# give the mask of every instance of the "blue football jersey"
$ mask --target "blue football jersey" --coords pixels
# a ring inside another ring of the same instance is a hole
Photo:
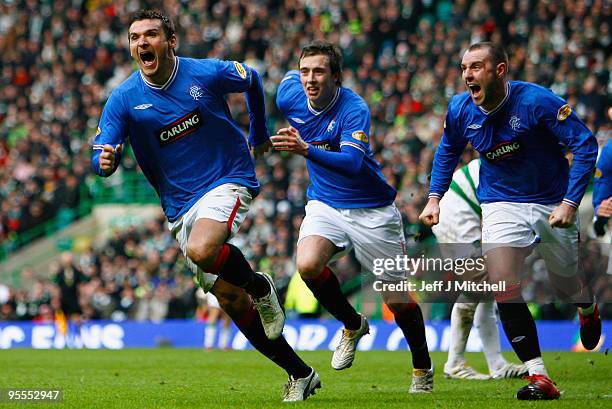
[[[232,118],[224,96],[228,93],[245,92],[250,86],[252,73],[249,68],[237,62],[208,59],[202,60],[176,57],[174,69],[168,81],[162,86],[156,86],[146,81],[138,70],[112,92],[104,108],[93,146],[92,166],[98,174],[105,177],[99,166],[99,155],[104,145],[109,144],[114,147],[125,142],[128,136],[139,166],[160,197],[162,207],[169,221],[174,221],[184,213],[207,192],[221,184],[236,183],[251,189],[254,195],[258,192],[259,184],[255,176],[254,165],[245,136]]]
[[[595,209],[600,205],[602,201],[612,197],[612,142],[610,139],[603,148],[597,162],[594,181],[593,192],[593,197],[592,201]]]
[[[597,143],[591,132],[577,116],[566,102],[548,89],[531,83],[510,80],[505,100],[493,112],[487,112],[473,103],[468,92],[453,97],[449,104],[443,135],[435,155],[430,188],[430,196],[441,197],[447,190],[460,155],[468,142],[480,153],[481,163],[478,196],[481,203],[508,202],[555,204],[562,201],[575,207],[580,203],[589,182],[596,161]],[[574,154],[571,169],[565,155],[567,148]]]
[[[397,192],[387,183],[378,163],[374,160],[369,141],[370,135],[370,112],[364,100],[352,91],[344,87],[340,87],[330,104],[320,112],[310,105],[301,85],[299,72],[294,70],[287,73],[279,86],[277,96],[277,106],[292,126],[298,130],[303,140],[310,144],[310,149],[320,149],[339,153],[343,147],[357,149],[364,154],[361,167],[355,175],[348,175],[310,160],[306,161],[311,183],[307,192],[308,198],[318,200],[335,208],[369,208],[385,206],[393,203]]]

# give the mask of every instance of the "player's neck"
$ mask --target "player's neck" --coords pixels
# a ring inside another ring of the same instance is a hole
[[[486,104],[487,105],[482,104],[482,109],[487,112],[492,112],[498,109],[501,104],[505,101],[509,91],[508,87],[508,83],[509,82],[505,81],[495,88],[493,93],[493,97],[491,102]]]
[[[168,80],[172,74],[174,67],[176,63],[176,56],[171,55],[166,57],[163,61],[160,61],[160,66],[156,73],[152,76],[148,76],[143,74],[146,80],[150,83],[157,86],[163,86]]]
[[[308,100],[312,108],[318,111],[321,111],[328,107],[333,101],[338,91],[338,87],[334,87],[333,92],[332,92],[325,98],[319,101]]]

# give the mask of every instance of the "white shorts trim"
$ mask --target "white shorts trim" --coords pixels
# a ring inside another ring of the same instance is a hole
[[[247,188],[237,184],[230,183],[221,185],[208,192],[195,203],[188,211],[175,221],[169,224],[169,228],[172,234],[179,243],[181,249],[186,258],[187,264],[190,269],[196,276],[200,285],[205,292],[209,292],[219,276],[204,272],[188,258],[186,257],[187,243],[193,225],[197,220],[205,218],[227,223],[229,238],[237,232],[245,218],[253,198]]]

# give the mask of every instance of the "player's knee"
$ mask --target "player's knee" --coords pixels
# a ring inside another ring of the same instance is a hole
[[[303,279],[312,279],[317,277],[322,271],[326,264],[316,255],[310,255],[298,254],[296,263],[298,271],[300,275]]]
[[[210,245],[210,244],[200,240],[190,238],[188,241],[186,255],[191,260],[202,269],[206,271],[213,266],[220,251],[220,247],[216,245]]]

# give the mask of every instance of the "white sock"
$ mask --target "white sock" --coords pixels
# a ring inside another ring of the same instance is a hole
[[[207,349],[213,348],[216,335],[217,327],[216,329],[216,324],[210,325],[212,324],[207,324],[205,328],[205,332],[204,347]]]
[[[472,327],[476,303],[455,303],[451,313],[451,329],[450,342],[447,361],[444,367],[452,368],[462,364],[465,362],[464,352],[465,352],[467,340]]]
[[[529,373],[529,375],[533,375],[535,374],[540,375],[544,375],[548,377],[548,374],[543,361],[541,357],[538,357],[531,360],[525,362],[523,363],[527,366]]]
[[[219,343],[219,347],[222,349],[226,349],[227,348],[229,344],[230,334],[230,329],[226,327],[222,327],[220,337]]]
[[[478,330],[482,342],[484,354],[488,365],[489,371],[492,374],[505,366],[507,362],[502,355],[501,351],[498,327],[498,322],[494,302],[480,302],[477,307],[475,312],[474,321],[475,326]]]

